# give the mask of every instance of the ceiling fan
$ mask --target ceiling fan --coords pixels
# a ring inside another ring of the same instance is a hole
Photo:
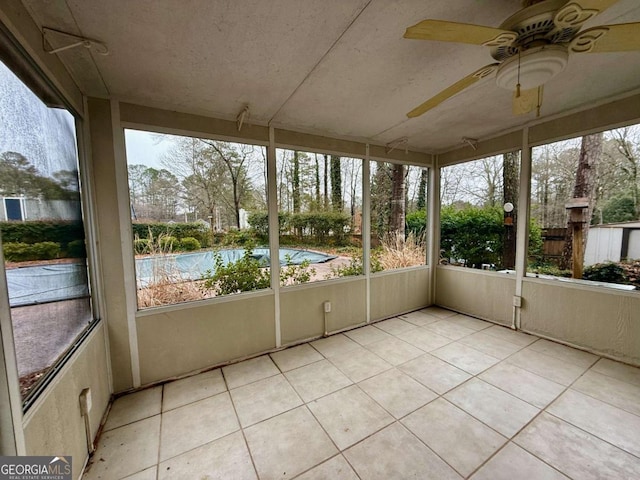
[[[543,85],[563,71],[567,66],[570,53],[599,53],[633,51],[640,50],[640,23],[602,25],[580,31],[583,24],[619,0],[523,0],[524,8],[512,15],[497,28],[478,25],[428,19],[406,29],[403,38],[466,43],[490,47],[490,54],[496,61],[481,68],[447,88],[409,112],[407,116],[411,118],[421,115],[480,80],[495,74],[496,84],[500,87],[514,91],[514,114],[523,114],[535,110],[540,114]]]

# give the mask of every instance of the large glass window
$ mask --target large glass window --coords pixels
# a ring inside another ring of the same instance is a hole
[[[362,160],[333,155],[278,149],[276,153],[277,163],[277,181],[280,235],[281,282],[283,286],[329,279],[339,277],[363,274],[362,243]]]
[[[574,277],[612,287],[631,290],[640,287],[640,127],[636,125],[536,147],[532,151],[532,183],[531,218],[541,227],[542,243],[540,250],[530,255],[529,273],[541,277]]]
[[[512,270],[515,266],[516,232],[518,209],[518,195],[520,160],[520,152],[513,152],[502,155],[489,157],[452,166],[441,168],[441,263],[476,268],[495,270]],[[532,223],[530,252],[535,252],[540,245],[540,230]]]
[[[426,264],[427,198],[428,168],[382,162],[370,162],[371,190],[371,269],[373,273],[380,271],[422,265]]]
[[[139,308],[167,305],[266,288],[270,286],[269,269],[268,224],[264,215],[257,224],[251,212],[266,211],[266,152],[264,147],[199,138],[126,130],[125,135],[137,281],[137,296]]]
[[[53,371],[52,367],[62,359],[92,321],[92,316],[78,171],[77,141],[74,116],[66,110],[48,107],[21,82],[7,67],[0,63],[0,200],[0,227],[20,384],[23,401],[28,402]]]

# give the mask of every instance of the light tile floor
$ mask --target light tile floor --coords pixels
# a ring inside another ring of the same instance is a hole
[[[469,478],[476,480],[640,478],[640,369],[439,308],[432,307],[351,331],[121,397],[114,404],[84,479],[262,479],[452,479]]]

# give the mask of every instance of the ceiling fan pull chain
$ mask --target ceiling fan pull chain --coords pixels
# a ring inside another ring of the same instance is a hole
[[[538,88],[538,98],[536,110],[536,117],[540,117],[541,106],[542,102],[543,89],[543,85],[540,85]]]
[[[518,48],[518,66],[517,75],[516,94],[516,98],[519,98],[521,95],[520,73],[520,68],[521,50],[522,49]]]

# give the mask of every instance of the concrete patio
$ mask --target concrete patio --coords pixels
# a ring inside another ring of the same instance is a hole
[[[83,479],[265,479],[288,478],[313,479],[382,479],[401,478],[440,479],[553,479],[640,478],[640,369],[443,309],[432,307],[371,325],[120,397],[113,405]]]

